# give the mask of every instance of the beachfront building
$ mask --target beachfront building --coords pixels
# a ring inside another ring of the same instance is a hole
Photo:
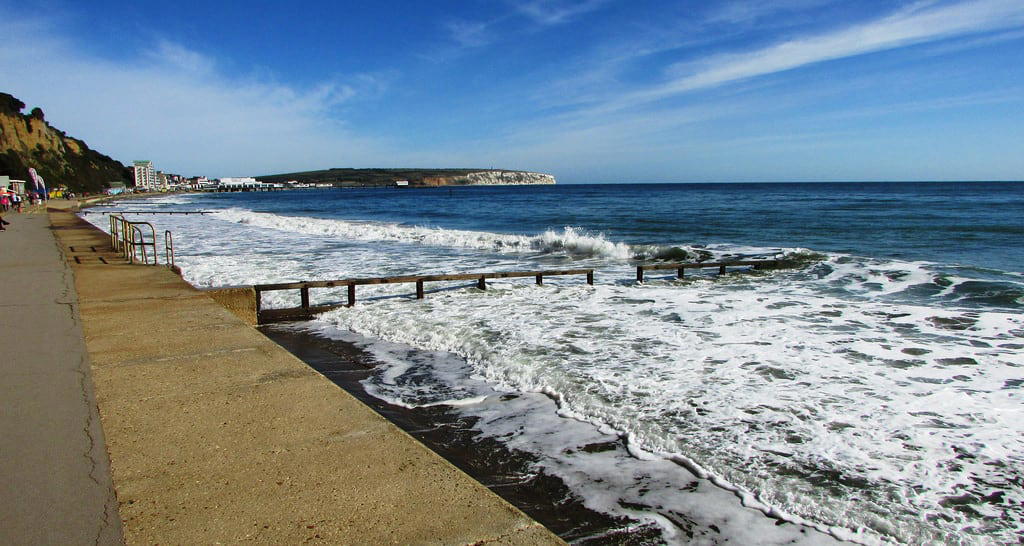
[[[218,189],[222,191],[252,191],[258,188],[262,184],[254,178],[250,177],[224,177],[219,180]]]
[[[225,192],[238,191],[270,191],[284,189],[284,184],[280,183],[266,183],[258,181],[254,178],[250,177],[226,177],[220,179],[217,187],[217,191]]]
[[[135,160],[133,164],[135,185],[137,189],[147,191],[155,191],[159,189],[156,170],[153,167],[152,161],[148,160]]]

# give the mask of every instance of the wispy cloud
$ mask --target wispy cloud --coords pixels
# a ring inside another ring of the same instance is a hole
[[[495,35],[491,32],[492,21],[449,20],[443,24],[449,35],[459,46],[469,48],[480,47],[489,44]]]
[[[528,1],[516,1],[512,4],[517,11],[539,24],[546,26],[562,24],[582,15],[599,9],[608,4],[611,0],[530,0]]]
[[[936,6],[932,3],[920,3],[881,19],[806,38],[790,40],[763,48],[742,53],[722,54],[704,60],[675,65],[666,71],[674,77],[669,80],[616,97],[599,106],[588,115],[595,115],[640,106],[696,90],[794,69],[817,63],[989,31],[1018,27],[1024,24],[1024,4],[1017,0],[983,0]]]
[[[184,174],[247,175],[340,164],[372,164],[389,155],[383,142],[352,132],[338,118],[338,107],[358,99],[362,90],[378,94],[380,81],[370,75],[332,78],[302,90],[264,77],[236,78],[222,74],[215,59],[171,40],[159,40],[152,49],[138,53],[136,61],[115,62],[82,53],[82,48],[58,38],[59,30],[38,19],[28,22],[7,20],[0,28],[34,28],[33,40],[9,40],[0,51],[0,69],[7,90],[27,103],[43,107],[51,123],[88,142],[92,147],[125,162],[141,158],[153,159],[159,168]]]

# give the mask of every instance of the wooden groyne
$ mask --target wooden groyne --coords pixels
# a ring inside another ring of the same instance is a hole
[[[194,214],[199,215],[211,214],[211,211],[141,211],[125,210],[105,211],[83,210],[78,213],[83,215],[92,214],[148,214],[153,215],[157,214],[176,215],[190,215]]]
[[[573,269],[567,270],[523,271],[513,272],[470,273],[460,274],[361,278],[317,281],[308,281],[254,285],[258,323],[262,324],[292,320],[308,320],[317,314],[339,308],[353,306],[356,301],[356,286],[363,285],[415,283],[415,293],[417,300],[425,297],[425,282],[476,280],[478,289],[486,290],[486,279],[533,277],[537,285],[542,285],[544,277],[576,275],[586,275],[587,284],[594,285],[594,269]],[[300,307],[271,309],[262,309],[262,292],[299,289],[301,301]],[[347,286],[347,302],[316,305],[311,303],[310,288],[338,288]]]
[[[772,269],[789,266],[790,262],[782,260],[749,260],[745,261],[696,262],[662,264],[646,264],[637,266],[636,275],[637,282],[644,283],[644,272],[651,270],[677,270],[677,278],[683,278],[686,269],[718,268],[720,274],[725,274],[728,267],[751,267],[755,270]]]

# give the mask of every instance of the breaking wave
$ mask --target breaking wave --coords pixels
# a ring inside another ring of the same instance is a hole
[[[550,230],[535,236],[457,230],[374,222],[364,222],[285,216],[239,209],[229,209],[215,213],[215,217],[225,221],[252,226],[308,235],[332,237],[369,242],[378,242],[382,241],[457,248],[466,248],[507,253],[555,253],[560,252],[576,257],[589,257],[613,259],[629,259],[634,257],[636,251],[628,244],[610,241],[602,234],[589,232],[583,229],[569,226],[560,231]]]

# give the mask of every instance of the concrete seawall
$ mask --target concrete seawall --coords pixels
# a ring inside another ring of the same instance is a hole
[[[73,269],[82,327],[126,543],[216,543],[220,542],[388,544],[563,544],[556,536],[413,439],[247,324],[244,310],[230,311],[165,268],[123,264],[109,249],[108,237],[69,212],[50,211],[53,230]],[[245,294],[228,294],[222,298],[244,300]]]

